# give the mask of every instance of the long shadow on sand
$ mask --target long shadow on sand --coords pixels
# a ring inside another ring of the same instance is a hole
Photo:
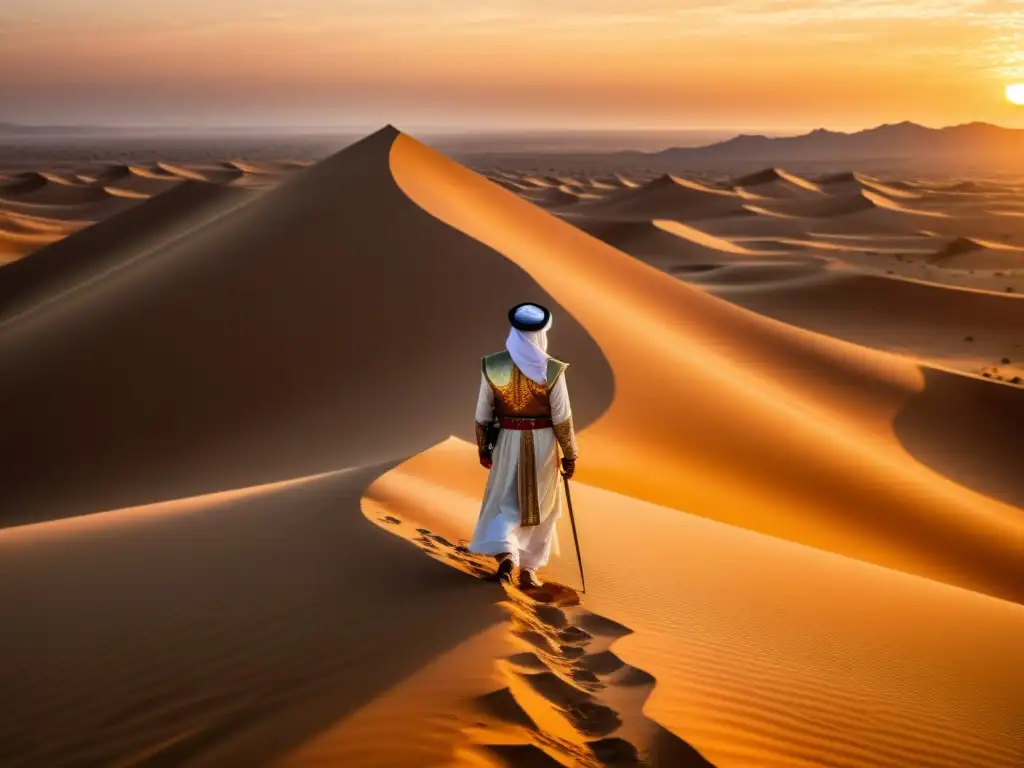
[[[1024,522],[1024,483],[1020,469],[1024,446],[1020,425],[1024,424],[1024,392],[1018,388],[923,367],[925,386],[923,392],[909,400],[894,420],[895,433],[905,447],[918,461],[965,487],[1017,508],[1021,516],[1015,523]],[[919,542],[923,537],[933,537],[933,547],[943,552],[948,562],[967,574],[984,574],[986,580],[977,585],[983,591],[1020,602],[1024,599],[1024,563],[1020,549],[1008,542],[998,547],[964,547],[963,535],[970,535],[969,518],[972,510],[964,509],[964,524],[951,528],[940,520],[937,525],[916,527],[906,535]]]
[[[437,563],[366,521],[358,506],[365,487],[389,466],[335,473],[236,500],[205,502],[154,514],[112,513],[78,521],[69,533],[65,524],[0,531],[0,612],[4,617],[0,685],[7,707],[0,723],[0,764],[7,766],[115,765],[174,766],[190,764],[265,765],[273,755],[284,754],[472,636],[502,620],[497,591]]]
[[[454,434],[469,440],[481,356],[504,346],[507,307],[524,300],[542,301],[553,309],[552,353],[572,363],[569,379],[576,421],[584,427],[609,406],[613,392],[612,372],[589,334],[522,270],[489,248],[438,221],[409,200],[393,182],[388,155],[398,132],[389,127],[292,177],[240,209],[149,252],[122,248],[123,267],[61,298],[24,312],[0,325],[0,413],[5,461],[0,464],[0,525],[10,526],[311,475],[341,466],[365,466],[412,456]],[[49,258],[45,249],[26,258],[24,270]],[[117,217],[106,222],[104,232],[117,234]],[[64,244],[65,257],[88,257]]]
[[[1020,460],[1024,453],[1024,434],[1020,431],[1024,421],[1024,390],[1011,386],[949,373],[924,367],[925,391],[909,400],[894,421],[897,436],[913,456],[931,468],[976,491],[1022,509],[1024,516],[1024,482],[1020,469]],[[984,434],[976,434],[980,425],[984,425]],[[972,436],[968,444],[963,437]]]

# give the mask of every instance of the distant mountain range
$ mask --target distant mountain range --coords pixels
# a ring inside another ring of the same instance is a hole
[[[726,141],[700,147],[675,147],[651,153],[629,151],[616,153],[616,157],[677,162],[696,161],[753,161],[767,163],[822,161],[914,160],[925,158],[933,158],[951,161],[982,161],[1003,160],[1017,164],[1024,163],[1024,130],[1006,128],[979,122],[937,129],[928,128],[911,122],[901,122],[850,133],[818,129],[803,135],[791,137],[770,137],[762,135],[740,135]]]
[[[538,146],[523,145],[522,138],[510,133],[502,138],[489,137],[483,144],[471,134],[440,137],[436,143],[444,150],[465,157],[518,157],[528,160],[543,156],[571,157],[579,161],[612,161],[628,166],[642,165],[666,168],[715,168],[727,165],[779,165],[805,163],[836,163],[840,164],[941,162],[941,164],[976,164],[1024,167],[1024,129],[1012,129],[979,122],[935,129],[904,121],[849,133],[818,128],[804,135],[785,137],[745,134],[703,146],[676,146],[657,151],[598,149],[591,141],[588,149],[574,144],[569,130],[554,147],[550,135]],[[145,128],[60,125],[26,125],[0,121],[0,138],[113,137],[129,138],[138,136],[189,137],[208,136],[230,137],[277,136],[273,129],[191,128]],[[281,138],[302,136],[295,128],[280,131]],[[319,129],[321,137],[341,136],[330,129]]]

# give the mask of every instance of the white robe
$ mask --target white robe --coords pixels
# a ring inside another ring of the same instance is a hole
[[[501,429],[492,456],[493,465],[490,471],[479,518],[469,548],[471,552],[490,555],[509,553],[518,567],[532,569],[540,568],[547,564],[550,554],[559,554],[556,524],[562,513],[562,494],[557,441],[551,428],[533,430],[540,524],[533,526],[521,526],[517,478],[522,431]],[[560,424],[572,415],[564,374],[559,376],[549,395],[553,424]],[[482,373],[476,413],[477,423],[488,423],[493,419],[494,393],[486,377]]]

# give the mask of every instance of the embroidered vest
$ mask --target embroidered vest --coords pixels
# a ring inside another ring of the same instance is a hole
[[[507,351],[496,353],[482,358],[482,370],[494,392],[494,407],[496,416],[510,416],[534,418],[551,418],[551,413],[548,392],[569,365],[553,358],[548,361],[545,384],[539,384],[523,374],[515,364]]]

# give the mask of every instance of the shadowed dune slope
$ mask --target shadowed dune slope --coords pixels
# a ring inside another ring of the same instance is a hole
[[[572,361],[571,381],[587,382],[573,398],[577,417],[583,426],[608,406],[612,377],[596,346],[570,316],[523,271],[487,247],[451,229],[406,199],[388,173],[388,155],[397,133],[388,128],[298,174],[243,208],[162,246],[87,287],[0,326],[0,390],[6,451],[20,458],[0,468],[4,525],[60,517],[388,461],[415,453],[455,433],[471,438],[480,356],[502,347],[507,330],[506,307],[528,299],[550,304],[556,317],[552,351]]]
[[[390,710],[414,759],[405,765],[436,765],[449,756],[463,723],[452,714],[467,698],[489,691],[495,644],[487,630],[502,624],[498,587],[464,577],[367,522],[358,509],[361,491],[389,466],[375,466],[0,531],[0,611],[4,618],[0,672],[6,714],[0,721],[0,764],[10,768],[97,766],[272,766],[309,739],[396,688],[406,692]],[[439,658],[456,653],[458,675],[430,673]],[[429,677],[426,692],[401,687],[416,673]],[[380,733],[365,732],[352,741],[369,749],[379,742]],[[346,765],[381,768],[381,761],[366,760]]]
[[[96,224],[7,266],[0,273],[0,327],[11,322],[17,315],[58,297],[63,293],[124,263],[145,255],[169,241],[185,237],[194,229],[250,201],[253,197],[241,190],[198,182],[180,182],[176,188]]]
[[[741,283],[732,288],[719,284],[714,272],[696,277],[703,287],[734,302],[779,320],[860,344],[938,358],[980,354],[979,347],[1002,353],[1021,341],[1021,330],[1024,326],[1024,298],[1006,294],[949,287],[841,270],[817,269],[818,279],[792,285],[778,285],[768,289]],[[971,343],[965,342],[965,333],[972,335]],[[1024,495],[1017,503],[1024,506]]]
[[[10,199],[33,193],[46,188],[51,182],[41,173],[28,171],[0,179],[0,196]]]
[[[527,270],[589,329],[616,374],[616,397],[609,411],[581,436],[581,480],[639,498],[1018,601],[1024,599],[1024,521],[1019,510],[966,487],[1021,487],[1014,451],[1007,450],[974,478],[948,464],[952,456],[980,447],[1007,421],[1024,420],[1024,398],[1005,399],[985,382],[923,369],[910,361],[797,329],[729,304],[651,268],[555,218],[406,137],[400,137],[392,154],[392,167],[402,190],[433,215],[495,248]],[[974,424],[947,430],[943,444],[922,457],[935,463],[941,453],[946,477],[907,452],[915,436],[895,433],[894,420],[909,409],[920,420],[942,423],[951,408],[969,405],[984,416]],[[935,398],[926,397],[932,376],[947,382]]]

